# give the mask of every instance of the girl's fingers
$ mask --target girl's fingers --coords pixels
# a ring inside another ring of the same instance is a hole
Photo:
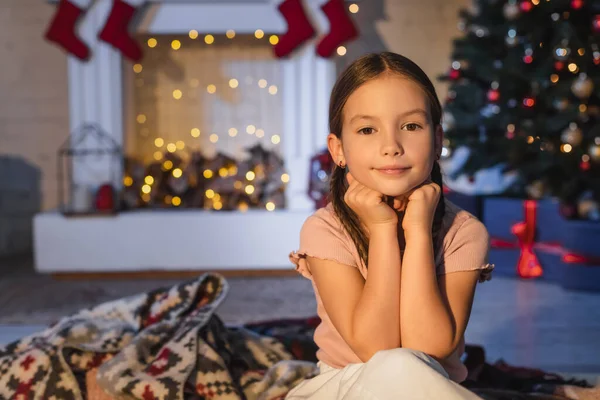
[[[358,202],[362,202],[368,196],[370,189],[362,185],[358,185],[356,190],[355,193],[355,198]]]
[[[349,201],[353,203],[370,203],[374,202],[376,197],[378,200],[378,202],[385,201],[384,196],[380,193],[373,190],[362,184],[352,176],[352,175],[349,171],[346,175],[347,181],[349,185],[346,194],[345,198]]]
[[[403,209],[404,199],[403,199],[396,197],[393,200],[393,208],[396,210],[401,210]]]

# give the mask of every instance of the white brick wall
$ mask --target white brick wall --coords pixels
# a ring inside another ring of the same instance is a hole
[[[0,256],[24,252],[31,248],[31,219],[34,212],[55,207],[57,198],[56,187],[56,150],[68,135],[68,105],[66,67],[66,57],[62,52],[44,40],[43,35],[55,8],[42,0],[0,0]]]

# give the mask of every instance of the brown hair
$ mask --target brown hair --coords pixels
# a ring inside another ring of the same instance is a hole
[[[363,84],[387,73],[398,74],[415,82],[422,88],[428,99],[430,113],[434,126],[441,124],[442,107],[437,96],[434,86],[422,69],[412,61],[401,55],[389,52],[369,54],[358,59],[348,66],[338,79],[332,90],[329,108],[329,130],[341,140],[343,120],[343,109],[350,95]],[[330,189],[331,199],[335,212],[352,239],[366,266],[368,261],[368,239],[360,224],[358,216],[344,201],[344,197],[347,187],[345,176],[345,169],[335,165],[331,176]],[[435,244],[439,234],[445,209],[443,190],[435,212],[432,230]],[[439,164],[435,160],[431,174],[431,180],[442,188],[442,176]]]

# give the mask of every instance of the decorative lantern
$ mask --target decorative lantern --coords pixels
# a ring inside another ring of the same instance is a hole
[[[119,209],[119,199],[117,188],[122,170],[123,154],[121,147],[114,139],[96,124],[85,124],[74,132],[73,132],[58,150],[58,181],[59,185],[58,198],[59,208],[62,214],[70,216],[93,215],[114,215]]]

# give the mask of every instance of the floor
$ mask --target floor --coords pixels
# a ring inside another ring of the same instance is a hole
[[[479,285],[466,337],[467,343],[484,345],[489,361],[501,359],[515,365],[540,368],[555,372],[600,376],[600,294],[568,292],[554,285],[499,277]],[[84,307],[158,287],[176,284],[178,280],[96,281],[57,281],[48,277],[34,274],[29,260],[0,261],[0,344],[9,342],[23,336],[43,329],[45,325]],[[288,277],[270,278],[229,278],[230,289],[228,297],[218,311],[219,316],[228,323],[237,323],[275,318],[312,316],[315,311],[315,303],[310,283],[302,278]]]

